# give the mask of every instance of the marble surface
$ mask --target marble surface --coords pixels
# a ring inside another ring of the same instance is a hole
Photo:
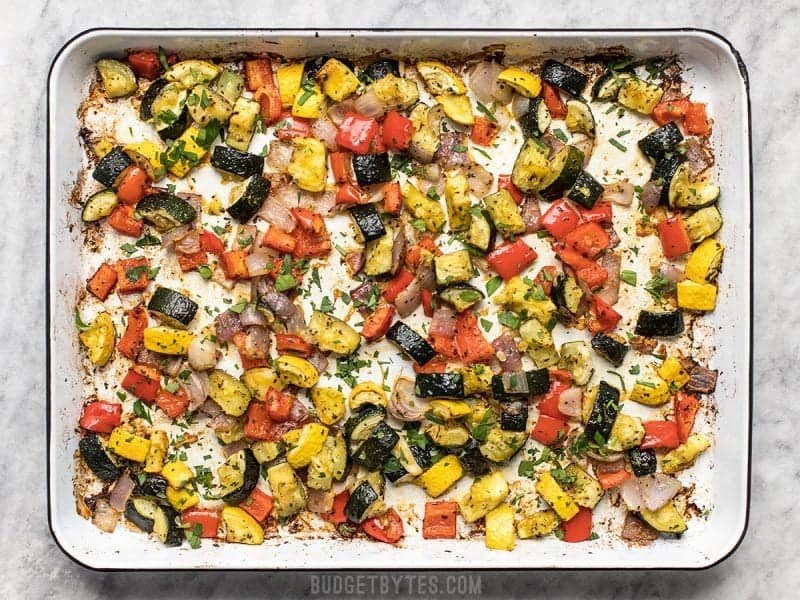
[[[800,222],[795,212],[799,125],[800,81],[794,50],[800,23],[800,5],[792,0],[705,2],[674,0],[667,4],[623,1],[572,0],[567,11],[562,3],[410,0],[387,2],[269,2],[177,1],[98,2],[31,0],[4,4],[4,17],[0,23],[0,70],[5,85],[0,86],[0,106],[6,107],[0,120],[0,185],[3,201],[0,205],[0,262],[3,266],[0,379],[0,402],[6,434],[0,457],[0,507],[0,554],[6,573],[0,580],[0,598],[161,598],[302,596],[314,591],[312,579],[304,574],[119,574],[91,572],[75,564],[56,547],[47,528],[45,489],[44,227],[45,185],[45,82],[48,66],[59,47],[77,32],[93,26],[360,26],[561,27],[694,26],[720,31],[739,49],[750,71],[755,155],[756,291],[755,348],[755,420],[750,530],[738,551],[721,565],[703,572],[482,574],[482,593],[487,597],[613,598],[794,598],[800,575],[794,564],[800,522],[794,505],[800,490],[795,425],[800,418],[790,374],[800,354],[799,343],[783,336],[800,326],[800,280],[788,275],[800,250],[800,240],[793,230]],[[370,597],[369,585],[351,591]],[[431,593],[431,588],[409,590]]]

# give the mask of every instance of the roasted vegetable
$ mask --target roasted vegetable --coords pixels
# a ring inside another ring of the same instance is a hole
[[[465,521],[469,523],[475,522],[502,503],[508,495],[510,490],[502,471],[495,471],[490,474],[475,480],[472,484],[468,493],[459,500],[460,512]]]
[[[577,505],[591,509],[595,507],[600,500],[603,494],[603,489],[598,481],[577,464],[573,463],[566,467],[565,471],[569,482],[566,486],[565,489]]]
[[[602,380],[599,385],[591,390],[587,390],[586,394],[591,398],[593,395],[593,400],[591,403],[591,408],[585,429],[585,433],[590,440],[594,440],[598,433],[604,441],[609,439],[614,422],[617,417],[619,410],[620,393],[617,389]]]
[[[222,510],[221,515],[225,528],[225,538],[227,542],[255,545],[259,545],[263,543],[264,537],[264,533],[260,524],[249,514],[244,510],[238,507],[232,506],[225,506]]]
[[[466,87],[460,77],[448,66],[438,61],[419,61],[416,65],[417,70],[423,79],[427,88],[432,95],[449,94],[461,95],[466,93]]]
[[[558,527],[561,522],[554,510],[544,510],[525,517],[520,521],[516,525],[517,536],[521,539],[528,539],[534,537],[542,537],[554,532]]]
[[[317,386],[311,389],[311,397],[318,416],[322,423],[329,425],[336,423],[344,417],[346,410],[344,394],[337,389]]]
[[[645,114],[651,114],[654,108],[659,102],[663,94],[663,89],[657,85],[649,83],[637,77],[632,76],[624,79],[617,96],[617,102],[623,106],[632,110]]]
[[[167,326],[180,329],[185,329],[193,319],[196,313],[198,307],[196,303],[185,295],[169,288],[159,286],[153,294],[146,308],[159,320]]]
[[[648,337],[663,336],[673,336],[681,334],[684,329],[683,315],[681,310],[676,310],[661,312],[657,312],[642,310],[639,314],[635,329],[635,334]]]
[[[463,376],[460,373],[454,372],[452,373],[419,373],[416,378],[415,391],[418,396],[424,398],[464,398]]]
[[[520,234],[525,232],[526,227],[516,203],[508,190],[504,188],[495,193],[486,196],[483,200],[484,204],[493,224],[500,233],[507,237],[513,234]]]
[[[490,430],[486,437],[485,441],[480,444],[480,452],[489,460],[495,463],[500,464],[506,462],[518,452],[523,446],[528,437],[527,432],[505,431],[496,426]]]
[[[593,337],[591,344],[592,348],[601,356],[617,367],[623,364],[625,356],[630,348],[622,341],[620,337],[613,334],[608,334],[600,332]]]
[[[222,499],[228,504],[238,505],[247,500],[253,490],[256,486],[259,478],[260,467],[252,451],[248,447],[228,457],[224,465],[229,467],[227,485],[223,485],[226,492]],[[219,479],[223,481],[222,474]],[[223,467],[218,470],[221,471]]]
[[[448,213],[449,226],[452,231],[460,231],[469,228],[471,223],[471,212],[470,214],[471,202],[469,196],[469,189],[467,177],[461,171],[447,175],[445,181],[445,197]]]
[[[209,389],[208,393],[212,400],[218,404],[226,414],[233,416],[241,416],[247,409],[251,400],[251,393],[247,386],[241,381],[222,370],[216,369],[209,374]]]
[[[307,492],[305,486],[287,462],[282,462],[267,469],[267,477],[275,504],[274,512],[277,517],[284,518],[291,516],[306,507],[307,501]]]
[[[701,433],[693,433],[688,437],[687,441],[665,455],[662,459],[662,469],[664,473],[671,474],[687,468],[692,465],[697,457],[703,452],[711,446],[711,440]]]
[[[111,433],[108,442],[108,448],[120,457],[136,462],[143,462],[146,460],[150,444],[150,440],[134,433],[128,429],[123,427],[116,427]]]
[[[387,232],[380,215],[373,204],[363,204],[351,207],[349,211],[362,237],[365,242],[371,242],[385,236]],[[388,242],[391,243],[392,237],[387,237]]]
[[[646,523],[658,531],[666,533],[681,533],[686,530],[687,526],[685,521],[676,508],[674,501],[671,500],[656,511],[650,511],[644,508],[640,509],[640,514]]]
[[[325,188],[325,182],[327,174],[327,155],[325,146],[322,142],[312,137],[294,139],[294,151],[287,170],[288,174],[292,176],[297,186],[302,189],[311,192],[322,192]]]
[[[485,526],[486,534],[485,541],[487,548],[498,550],[513,550],[515,546],[515,531],[514,518],[515,512],[513,507],[507,504],[502,504],[486,514],[485,521]]]
[[[321,451],[329,432],[328,428],[318,423],[309,423],[300,428],[298,438],[290,444],[291,448],[286,452],[286,460],[292,468],[297,469],[307,466],[313,457]],[[287,441],[288,433],[283,440]]]
[[[89,360],[96,366],[103,366],[108,362],[113,352],[115,340],[115,331],[113,322],[110,316],[107,312],[102,312],[97,315],[88,328],[80,332],[79,337],[82,344],[86,347]]]
[[[130,67],[126,64],[116,60],[110,59],[102,59],[96,62],[96,67],[101,77],[106,95],[110,98],[116,98],[126,96],[132,94],[137,88],[136,78]]]
[[[588,344],[581,340],[563,343],[559,351],[560,357],[559,366],[569,371],[575,384],[581,386],[587,384],[594,372],[594,368]]]
[[[315,366],[306,359],[292,355],[281,355],[275,361],[275,367],[278,372],[289,384],[304,388],[313,388],[319,380],[320,375]]]
[[[537,492],[548,505],[550,505],[560,518],[565,521],[570,519],[576,515],[579,510],[578,506],[568,493],[564,490],[548,471],[539,476],[535,487]]]
[[[452,454],[441,459],[419,476],[414,482],[424,489],[429,496],[436,498],[440,496],[459,480],[463,475],[463,468],[458,458]]]
[[[541,79],[567,92],[573,96],[581,96],[584,88],[587,82],[587,76],[573,68],[552,59],[548,59],[542,66]]]
[[[425,339],[421,337],[418,333],[401,321],[397,321],[387,330],[386,338],[393,342],[410,358],[419,365],[424,365],[436,355],[435,351]]]
[[[102,481],[115,481],[121,474],[121,470],[115,465],[106,452],[99,438],[96,434],[90,434],[80,439],[79,444],[79,450],[82,458],[87,467]]]
[[[615,420],[606,445],[607,449],[617,452],[630,449],[639,445],[644,437],[645,431],[641,418],[625,414],[618,414]]]
[[[401,187],[404,203],[415,219],[421,220],[424,224],[427,231],[435,233],[441,231],[445,222],[445,215],[440,203],[430,197],[423,194],[415,186],[408,182],[404,182]]]
[[[340,319],[319,311],[314,311],[308,326],[308,330],[321,350],[333,352],[340,355],[349,355],[356,351],[360,344],[361,338],[357,331]]]
[[[468,250],[461,250],[444,254],[434,257],[434,267],[437,285],[444,287],[454,284],[465,283],[469,281],[473,276],[474,272],[470,256]]]

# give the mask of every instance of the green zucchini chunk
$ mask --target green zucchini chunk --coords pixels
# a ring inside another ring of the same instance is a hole
[[[673,178],[681,165],[685,159],[683,155],[676,153],[669,154],[664,158],[656,163],[651,174],[651,180],[661,185],[662,189],[660,197],[660,204],[668,205],[669,197],[669,192]]]
[[[228,493],[221,499],[226,503],[232,505],[238,505],[247,500],[253,490],[256,486],[259,478],[260,472],[259,464],[250,448],[245,448],[241,451],[244,453],[244,467],[242,484],[239,488]]]
[[[620,398],[619,390],[610,385],[604,381],[600,381],[591,411],[585,427],[585,433],[589,440],[594,440],[598,433],[606,442],[609,439],[612,428],[619,412]]]
[[[451,305],[457,312],[461,312],[481,301],[486,296],[479,290],[471,285],[463,284],[449,287],[439,292],[438,296],[443,301]]]
[[[371,431],[375,427],[386,418],[386,412],[384,408],[373,404],[364,404],[354,411],[345,423],[344,430],[344,436],[347,441],[360,442],[366,439]]]
[[[130,498],[126,504],[124,514],[126,519],[142,531],[146,533],[153,533],[155,519],[145,515],[150,515],[155,518],[155,503],[149,500],[134,498]]]
[[[270,188],[270,182],[259,175],[253,175],[246,183],[238,198],[227,210],[228,214],[241,223],[246,223],[256,214],[263,204],[269,194]]]
[[[116,146],[100,160],[92,173],[92,177],[107,188],[115,188],[121,175],[127,168],[133,164],[132,159],[123,151],[122,147]]]
[[[350,60],[346,58],[337,56],[322,55],[309,59],[304,63],[303,76],[303,80],[315,78],[318,72],[329,59],[334,58],[347,66],[350,70],[355,71],[355,64]]]
[[[574,383],[578,386],[583,386],[590,380],[594,372],[594,368],[588,344],[582,340],[569,341],[561,345],[559,366],[570,372]]]
[[[359,186],[366,186],[391,181],[391,171],[389,158],[387,153],[374,154],[357,154],[352,157],[352,166],[357,182]]]
[[[99,438],[96,434],[91,434],[82,438],[79,442],[79,451],[87,467],[100,479],[107,482],[117,480],[121,474],[121,469],[112,462],[105,450]]]
[[[593,100],[604,101],[612,101],[616,100],[624,78],[632,76],[627,73],[616,73],[609,69],[593,84],[591,93]]]
[[[369,242],[381,238],[387,233],[380,215],[374,204],[362,204],[351,207],[349,211],[365,242]]]
[[[137,206],[135,213],[137,217],[153,225],[159,232],[163,233],[194,220],[197,215],[195,208],[185,200],[168,192],[162,192],[146,196]]]
[[[598,182],[586,171],[581,171],[566,195],[567,198],[588,209],[592,209],[603,192],[605,188]]]
[[[641,477],[650,474],[655,473],[657,469],[657,458],[654,449],[643,449],[636,447],[628,450],[628,457],[632,468],[633,474],[637,477]]]
[[[148,473],[141,473],[134,479],[135,483],[134,494],[158,498],[165,498],[168,485],[167,479],[159,475]]]
[[[592,136],[595,136],[595,120],[589,105],[581,100],[571,99],[566,102],[567,110],[567,114],[565,119],[565,123],[569,131],[575,133],[581,133]]]
[[[211,165],[219,169],[240,177],[245,178],[262,174],[264,163],[264,157],[250,153],[240,151],[223,145],[219,145],[214,148],[211,159]]]
[[[675,122],[670,122],[663,126],[656,129],[638,141],[638,145],[644,154],[655,162],[662,160],[668,153],[672,152],[675,148],[683,139],[680,129]]]
[[[519,124],[525,138],[539,137],[545,133],[551,124],[552,118],[546,104],[541,97],[537,97],[530,100],[527,111],[520,115],[518,119]]]
[[[505,431],[516,431],[518,432],[525,431],[528,417],[528,406],[521,401],[514,401],[512,402],[505,402],[501,405],[500,428]]]
[[[105,189],[94,194],[89,198],[84,206],[82,213],[82,220],[85,222],[94,222],[110,215],[119,203],[116,193],[110,189]]]
[[[559,273],[555,279],[552,295],[552,299],[555,305],[560,309],[557,315],[563,316],[568,320],[579,312],[581,303],[584,295],[582,290],[577,282],[574,278],[563,273]]]
[[[345,514],[349,520],[355,523],[361,523],[371,505],[380,499],[380,495],[367,480],[362,480],[352,492],[345,507]]]
[[[187,296],[181,293],[166,287],[157,288],[148,304],[147,308],[158,320],[171,327],[182,329],[186,329],[195,316],[198,308],[197,304]]]
[[[680,309],[670,311],[658,312],[643,310],[639,313],[635,329],[635,334],[648,337],[663,336],[667,337],[681,334],[684,329],[684,322],[682,312]]]
[[[561,89],[574,96],[580,96],[587,82],[587,76],[573,68],[554,60],[550,59],[543,64],[541,75],[542,80]]]
[[[371,471],[378,469],[386,461],[395,445],[397,444],[399,437],[396,431],[389,426],[385,421],[380,421],[372,430],[366,440],[364,440],[352,456],[353,462]]]
[[[465,398],[463,380],[463,375],[460,373],[419,373],[416,378],[415,389],[416,395],[422,398],[454,398],[458,399]]]
[[[466,238],[467,243],[474,248],[484,253],[490,252],[494,248],[496,239],[496,229],[487,211],[479,207],[475,206],[470,211],[472,217]]]
[[[470,439],[468,443],[458,450],[457,455],[463,466],[471,476],[476,477],[489,473],[492,467],[490,462],[481,451],[479,443],[474,439]]]
[[[371,63],[362,71],[362,75],[372,81],[376,81],[390,74],[400,78],[399,62],[398,60],[389,58],[381,58]]]
[[[493,375],[491,383],[491,388],[494,399],[500,402],[508,402],[525,399],[545,393],[549,390],[550,382],[549,373],[547,368],[533,370],[509,372]]]
[[[429,343],[410,327],[401,321],[397,321],[391,326],[387,332],[386,337],[396,345],[410,358],[416,362],[420,366],[424,365],[434,357],[436,353]]]
[[[600,355],[616,367],[621,366],[628,351],[629,347],[615,336],[600,332],[592,339],[591,344],[592,348]]]
[[[188,129],[192,122],[187,106],[183,108],[174,120],[170,121],[169,125],[162,129],[157,130],[160,137],[164,140],[174,140],[178,138]]]
[[[159,78],[152,82],[142,96],[139,113],[139,118],[144,121],[148,121],[153,118],[152,105],[155,100],[161,91],[168,83],[165,79]]]
[[[551,184],[541,191],[542,197],[547,200],[552,200],[563,197],[567,191],[572,187],[583,170],[584,153],[575,146],[567,146],[567,154],[563,166]]]

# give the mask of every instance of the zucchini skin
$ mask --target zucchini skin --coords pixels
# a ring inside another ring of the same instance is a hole
[[[657,458],[654,449],[643,449],[636,447],[628,450],[628,457],[630,461],[633,473],[637,477],[641,477],[656,472],[657,468]]]
[[[183,294],[169,288],[159,286],[153,294],[147,307],[148,311],[154,312],[159,319],[170,325],[185,329],[195,316],[199,306],[192,300]]]
[[[507,391],[502,373],[493,376],[491,382],[491,388],[494,399],[500,402],[511,402],[521,399],[525,399],[531,396],[538,395],[545,393],[550,389],[550,382],[549,371],[545,368],[542,369],[536,369],[523,372],[521,371],[515,374],[520,377],[524,375],[527,385],[527,391],[523,392],[511,392]]]
[[[549,126],[551,121],[551,117],[549,112],[541,97],[537,97],[530,100],[528,110],[518,118],[518,122],[525,138],[539,137],[545,133]]]
[[[481,453],[479,444],[476,440],[471,438],[470,441],[457,452],[457,456],[468,473],[474,477],[484,475],[491,471],[491,462]]]
[[[347,66],[349,69],[354,70],[354,63],[348,59],[337,56],[322,55],[309,59],[304,64],[302,80],[315,78],[318,72],[326,62],[332,58],[334,58]]]
[[[229,215],[241,223],[246,223],[256,214],[263,204],[269,194],[270,188],[270,182],[259,175],[253,175],[247,182],[245,189],[235,203],[230,206],[227,210]]]
[[[550,59],[544,63],[541,73],[541,79],[567,92],[573,96],[580,96],[587,82],[587,76],[573,68],[554,60]]]
[[[192,122],[188,109],[185,105],[178,118],[166,128],[162,129],[158,131],[159,136],[164,140],[173,140],[178,138],[188,129]]]
[[[246,152],[243,152],[227,146],[219,145],[214,148],[210,163],[216,168],[241,177],[246,178],[263,173],[264,157]]]
[[[591,344],[592,348],[601,356],[617,367],[621,366],[629,349],[629,346],[602,332],[600,332],[592,339]]]
[[[639,314],[635,329],[635,334],[648,337],[665,336],[673,336],[681,334],[684,329],[684,321],[682,311],[679,309],[671,311],[657,312],[642,310]]]
[[[158,508],[164,512],[168,525],[168,529],[166,537],[163,543],[169,547],[176,547],[182,544],[184,537],[183,529],[177,525],[176,519],[177,521],[178,513],[171,506],[161,505]]]
[[[421,373],[417,375],[415,389],[417,396],[424,398],[436,398],[440,397],[453,398],[465,398],[462,373]]]
[[[501,407],[500,428],[505,431],[525,431],[528,417],[528,407],[520,401],[502,403]]]
[[[352,166],[357,182],[359,186],[366,186],[391,181],[391,171],[389,158],[387,153],[377,153],[375,154],[354,154],[352,158]]]
[[[168,483],[166,479],[159,475],[153,474],[147,474],[143,481],[139,482],[137,478],[133,478],[136,483],[134,490],[134,493],[138,495],[162,498],[166,498],[166,492],[168,485]]]
[[[371,504],[379,499],[379,495],[367,481],[362,481],[352,492],[345,507],[345,514],[349,520],[355,523],[361,523],[366,512]]]
[[[345,423],[344,428],[344,438],[349,441],[355,428],[366,418],[375,415],[379,415],[381,419],[385,419],[386,413],[385,408],[372,404],[364,404],[355,411],[352,414]]]
[[[566,195],[571,200],[588,209],[592,209],[603,192],[603,186],[599,183],[586,171],[581,171]]]
[[[82,438],[79,442],[79,451],[87,467],[100,479],[107,482],[117,480],[122,472],[111,460],[102,445],[99,438],[96,434],[91,434]]]
[[[665,125],[656,129],[638,141],[638,145],[642,152],[656,163],[661,160],[670,152],[684,139],[679,128],[675,122],[670,122]]]
[[[579,176],[583,171],[584,154],[581,150],[574,146],[568,146],[568,154],[564,166],[555,181],[546,188],[540,192],[542,197],[547,200],[553,200],[562,197],[575,183]]]
[[[400,78],[399,62],[398,60],[389,58],[383,58],[375,61],[368,65],[361,73],[373,81],[376,81],[390,74]]]
[[[135,525],[137,528],[146,533],[152,533],[154,525],[154,520],[143,516],[136,510],[132,497],[126,504],[124,514],[126,519]]]
[[[153,102],[156,98],[161,90],[168,84],[167,80],[160,78],[153,81],[142,96],[139,114],[139,118],[144,121],[148,121],[153,118],[152,107]]]
[[[352,457],[353,462],[366,468],[371,471],[378,469],[388,458],[399,438],[397,432],[388,425],[385,421],[381,421],[370,433],[367,439],[361,444]]]
[[[661,182],[662,188],[660,199],[660,204],[668,205],[670,184],[676,172],[681,164],[685,159],[683,155],[675,153],[667,156],[656,163],[653,169],[651,177],[651,181]]]
[[[368,242],[378,239],[386,235],[386,230],[379,213],[373,204],[363,204],[354,206],[349,209],[353,219],[360,231],[365,241]]]
[[[183,224],[191,222],[197,215],[196,210],[185,200],[168,192],[162,192],[149,195],[140,201],[136,208],[136,215],[153,224],[159,232],[164,232]]]
[[[585,434],[589,439],[593,439],[598,432],[604,440],[608,440],[615,420],[619,412],[619,403],[620,395],[619,390],[601,380],[590,415],[585,427]]]
[[[250,448],[244,448],[245,468],[243,476],[243,483],[240,488],[223,496],[222,499],[225,503],[233,505],[238,505],[245,501],[256,486],[260,473],[260,469],[259,464]]]
[[[133,165],[133,161],[124,151],[120,145],[114,148],[99,161],[92,173],[92,177],[107,188],[112,188],[116,186],[117,181],[120,176],[129,166]]]
[[[393,342],[406,354],[420,366],[424,365],[437,355],[435,351],[427,341],[421,337],[418,333],[401,321],[396,321],[389,329],[386,334],[386,338]]]

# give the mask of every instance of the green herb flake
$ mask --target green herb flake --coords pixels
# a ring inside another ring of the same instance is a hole
[[[136,416],[145,420],[152,425],[152,419],[148,408],[143,404],[141,400],[137,399],[133,405],[133,411]]]
[[[623,270],[620,274],[620,280],[629,285],[633,286],[637,286],[637,272],[630,270]]]
[[[503,283],[503,279],[499,276],[495,276],[489,280],[486,284],[486,289],[487,297],[489,297],[496,292]]]
[[[555,128],[552,132],[554,136],[563,142],[566,143],[570,140],[569,139],[565,132],[559,128]]]
[[[204,280],[210,280],[213,274],[211,268],[207,265],[201,265],[197,267],[197,271]]]
[[[627,147],[622,144],[615,139],[610,137],[609,142],[610,144],[622,152],[627,152]]]
[[[245,300],[242,300],[237,303],[233,305],[229,308],[229,310],[238,314],[241,314],[247,305],[249,303]]]
[[[477,100],[477,107],[479,111],[483,113],[490,122],[497,124],[498,122],[493,110],[488,107],[481,102]]]

